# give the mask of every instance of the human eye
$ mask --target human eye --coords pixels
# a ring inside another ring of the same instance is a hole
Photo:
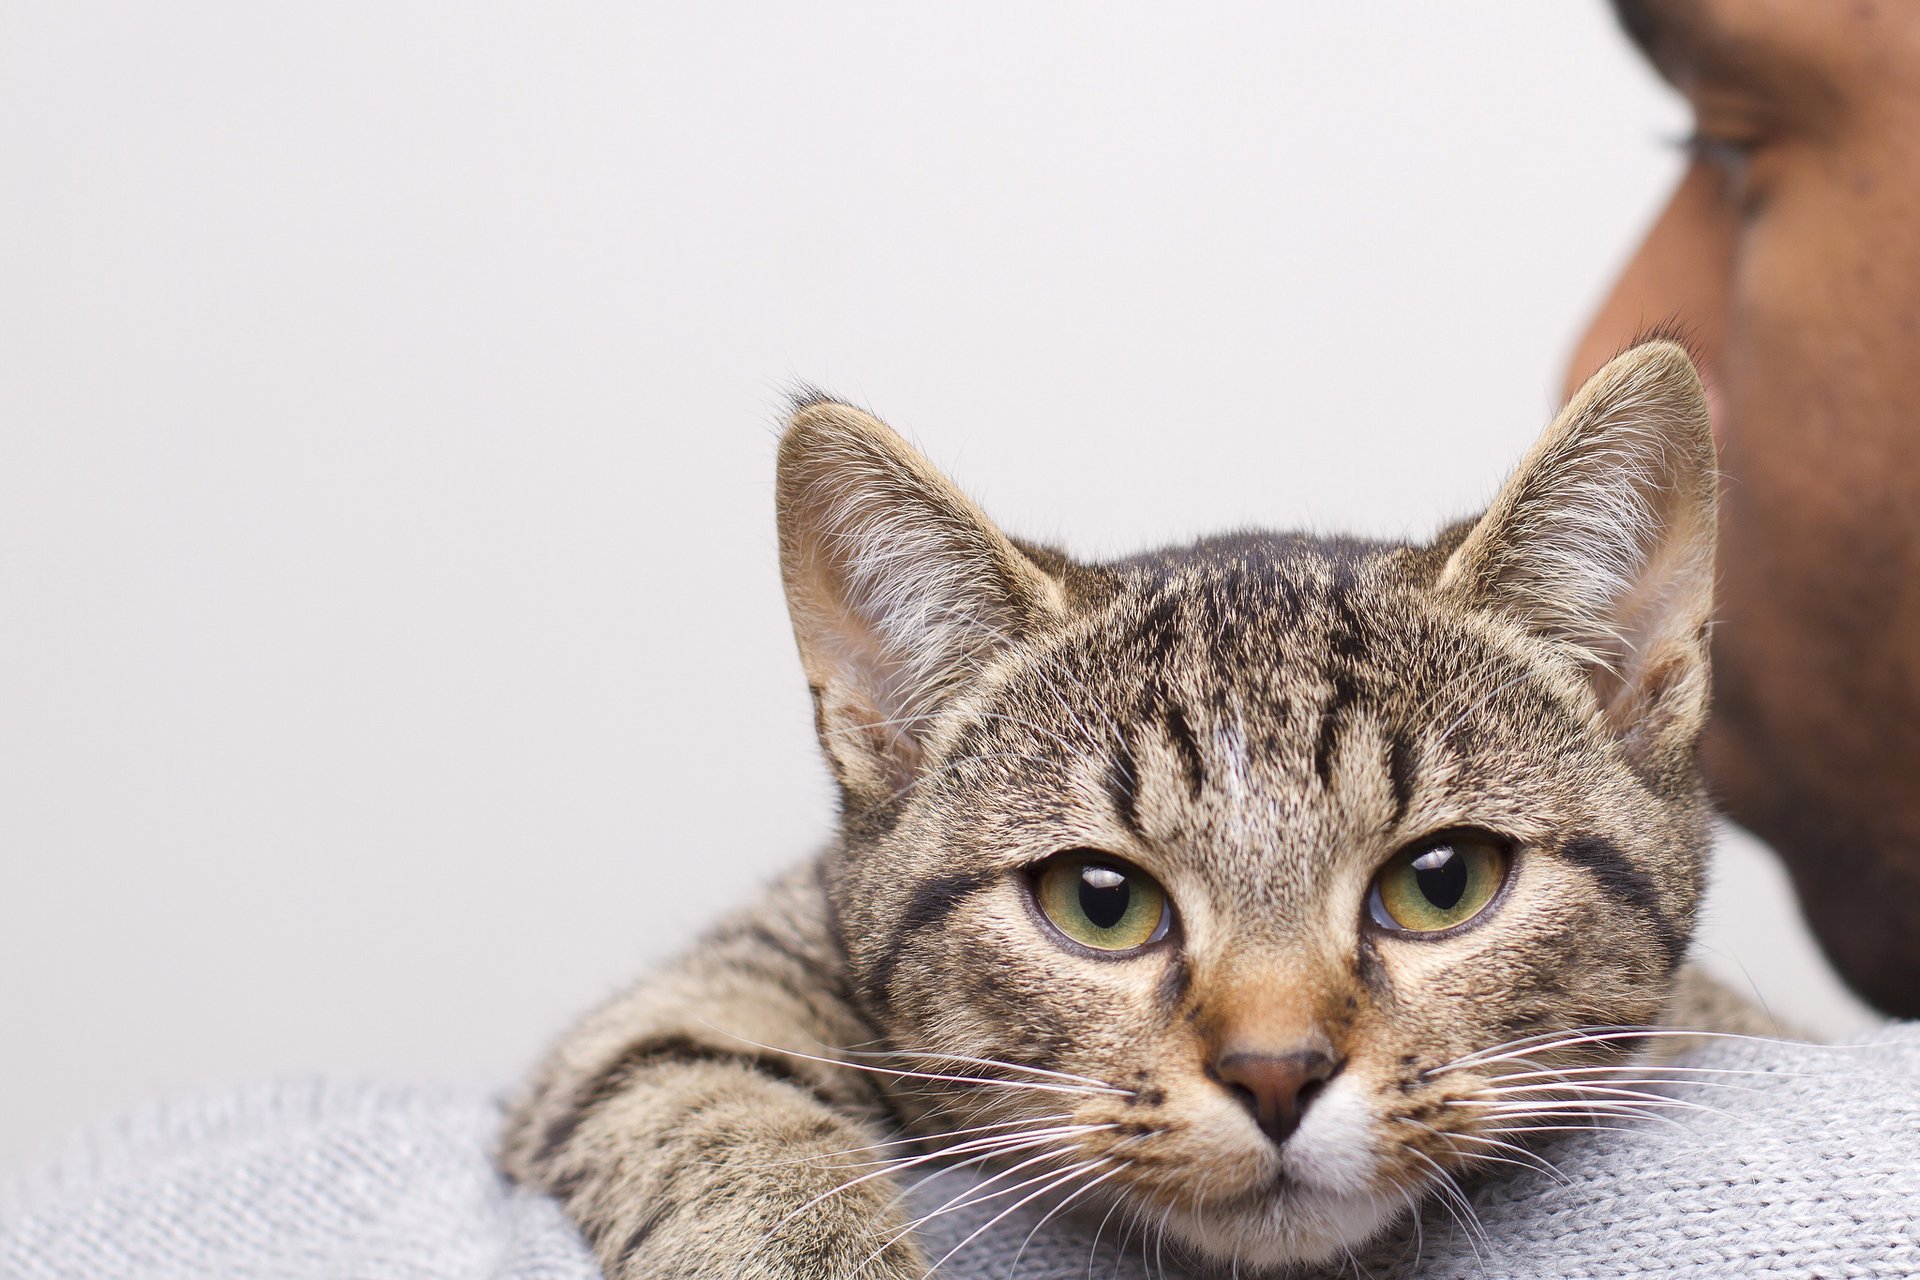
[[[1744,182],[1756,145],[1753,140],[1715,135],[1696,127],[1677,142],[1677,146],[1683,153],[1717,170],[1730,185]]]
[[[1718,176],[1724,200],[1744,216],[1751,216],[1758,210],[1761,192],[1755,176],[1756,161],[1767,145],[1770,137],[1763,121],[1752,112],[1696,105],[1693,127],[1676,145],[1693,162]]]

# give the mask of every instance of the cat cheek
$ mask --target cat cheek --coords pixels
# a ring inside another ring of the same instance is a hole
[[[1282,1150],[1283,1169],[1290,1178],[1319,1191],[1339,1195],[1363,1195],[1376,1189],[1379,1164],[1376,1148],[1377,1117],[1367,1090],[1349,1076],[1332,1082],[1305,1113],[1299,1127]]]

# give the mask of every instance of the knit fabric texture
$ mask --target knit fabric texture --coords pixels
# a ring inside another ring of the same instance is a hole
[[[179,1280],[234,1276],[270,1280],[594,1280],[599,1272],[555,1203],[505,1184],[489,1163],[501,1107],[486,1091],[304,1080],[203,1093],[150,1104],[75,1137],[46,1164],[0,1177],[0,1276],[8,1280]],[[1466,1186],[1471,1208],[1432,1198],[1421,1219],[1321,1273],[1395,1280],[1508,1277],[1917,1277],[1920,1263],[1920,1024],[1894,1025],[1854,1045],[1825,1047],[1724,1040],[1690,1055],[1682,1065],[1730,1073],[1673,1072],[1690,1082],[1660,1089],[1679,1105],[1659,1109],[1660,1120],[1609,1120],[1610,1130],[1566,1135],[1540,1150],[1553,1173],[1496,1165]],[[948,1280],[1170,1280],[1204,1276],[1144,1219],[1059,1216],[1040,1224],[1056,1193],[991,1195],[1023,1177],[985,1185],[975,1171],[951,1170],[918,1186],[909,1201],[919,1214],[953,1205],[920,1228],[926,1250]]]

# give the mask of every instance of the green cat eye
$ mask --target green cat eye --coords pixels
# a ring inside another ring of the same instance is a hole
[[[1368,904],[1372,920],[1381,928],[1400,933],[1429,934],[1449,930],[1472,920],[1486,908],[1504,883],[1511,859],[1510,846],[1496,837],[1476,832],[1451,832],[1404,848],[1382,867],[1373,881]]]
[[[1034,897],[1047,919],[1070,940],[1098,951],[1121,952],[1133,950],[1164,937],[1171,923],[1171,908],[1166,894],[1153,878],[1122,860],[1087,850],[1057,855],[1041,865],[1034,877]]]

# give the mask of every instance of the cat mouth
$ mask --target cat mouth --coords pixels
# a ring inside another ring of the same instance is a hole
[[[1225,1212],[1260,1214],[1270,1211],[1276,1206],[1313,1198],[1319,1193],[1315,1189],[1282,1167],[1239,1190],[1208,1200],[1211,1206]]]
[[[1293,1201],[1312,1194],[1311,1189],[1281,1167],[1220,1203],[1226,1208],[1259,1210],[1269,1208],[1275,1204]]]
[[[1186,1244],[1214,1262],[1274,1267],[1323,1262],[1345,1248],[1358,1247],[1376,1235],[1392,1216],[1390,1203],[1378,1196],[1345,1194],[1317,1187],[1281,1172],[1237,1192],[1198,1203],[1187,1201],[1172,1215]]]

